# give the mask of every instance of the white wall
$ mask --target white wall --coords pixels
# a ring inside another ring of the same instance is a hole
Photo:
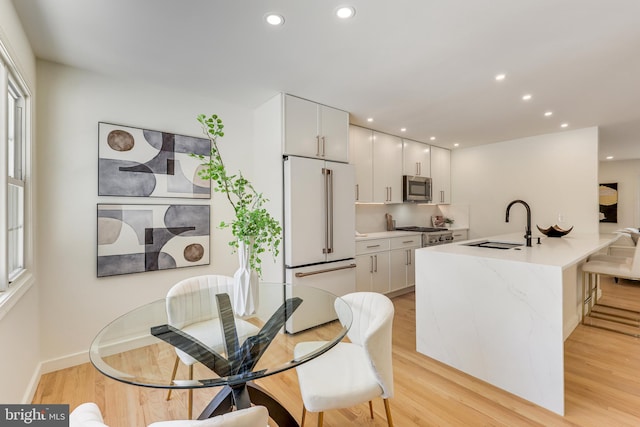
[[[30,399],[29,391],[37,379],[36,371],[40,360],[40,352],[38,320],[38,289],[37,284],[32,286],[18,300],[12,300],[13,306],[3,311],[4,315],[0,317],[0,340],[2,347],[0,354],[0,403],[21,403]],[[36,68],[34,55],[10,0],[0,0],[0,40],[13,60],[18,71],[26,82],[33,100],[35,100],[35,92]],[[29,255],[30,268],[34,267],[32,259]],[[31,182],[30,190],[35,192],[35,186]]]
[[[232,255],[228,242],[232,237],[229,231],[216,229],[220,221],[232,219],[232,211],[225,199],[217,193],[212,200],[211,246],[211,265],[100,278],[96,278],[96,203],[210,203],[181,199],[97,197],[97,126],[100,121],[202,137],[200,126],[195,118],[199,113],[220,115],[225,125],[225,136],[218,141],[228,170],[252,171],[252,111],[197,95],[131,81],[117,79],[38,60],[38,135],[39,205],[41,214],[38,223],[39,237],[38,254],[42,304],[41,311],[41,328],[42,358],[46,363],[45,370],[57,369],[71,363],[69,359],[55,360],[77,352],[76,362],[82,361],[94,336],[110,321],[133,308],[164,296],[171,285],[186,277],[210,273],[233,274],[238,265],[237,255]]]
[[[608,161],[600,162],[599,169],[599,183],[618,183],[618,223],[600,223],[600,229],[602,233],[612,232],[618,229],[628,227],[640,227],[640,160],[635,160],[613,161]]]
[[[470,238],[474,238],[525,230],[526,220],[525,208],[519,204],[511,208],[510,223],[505,223],[505,210],[510,201],[520,198],[530,205],[532,214],[532,227],[534,234],[538,233],[535,224],[545,227],[557,224],[563,227],[574,226],[574,233],[598,233],[598,158],[598,128],[586,128],[578,130],[531,137],[452,151],[452,196],[455,203],[468,204],[470,213]],[[560,213],[563,217],[563,223],[558,219]]]

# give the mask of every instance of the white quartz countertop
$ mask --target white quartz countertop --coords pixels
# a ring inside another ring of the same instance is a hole
[[[537,244],[537,235],[532,240],[532,247],[526,247],[522,233],[514,233],[475,239],[462,242],[423,248],[419,251],[429,251],[466,256],[490,259],[497,259],[509,261],[552,266],[566,268],[584,259],[589,255],[603,249],[616,241],[621,236],[617,234],[570,234],[560,238],[541,236],[541,244]],[[513,243],[523,243],[520,247],[509,249],[498,249],[467,246],[465,244],[484,240]]]

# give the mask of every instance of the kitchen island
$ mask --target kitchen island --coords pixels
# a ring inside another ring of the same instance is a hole
[[[522,234],[516,233],[416,250],[416,285],[415,290],[417,351],[559,414],[564,416],[564,361],[563,342],[578,324],[582,311],[581,277],[580,266],[588,256],[608,246],[617,239],[619,235],[570,235],[560,238],[541,237],[539,245],[534,235],[532,247],[525,247]],[[523,244],[510,249],[497,249],[472,246],[467,244],[484,240]]]

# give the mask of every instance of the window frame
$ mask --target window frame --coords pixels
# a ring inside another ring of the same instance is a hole
[[[0,202],[0,261],[0,320],[9,310],[34,283],[34,279],[32,270],[34,249],[33,244],[32,186],[31,182],[32,160],[32,122],[33,98],[29,88],[9,54],[1,39],[0,42],[0,96],[2,100],[0,104],[0,120],[4,121],[0,129]],[[8,268],[8,221],[9,211],[8,207],[9,183],[17,185],[22,188],[22,209],[20,213],[22,217],[22,268],[9,277]],[[19,128],[22,145],[19,159],[21,172],[21,179],[9,178],[8,119],[8,110],[9,84],[21,100],[22,115],[22,121]]]

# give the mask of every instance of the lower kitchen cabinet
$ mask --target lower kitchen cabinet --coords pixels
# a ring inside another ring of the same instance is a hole
[[[419,248],[421,243],[421,234],[382,239],[371,239],[356,242],[356,291],[369,291],[383,293],[387,293],[415,285],[415,272],[414,257],[415,249]]]
[[[415,256],[415,250],[421,246],[421,235],[414,236],[398,237],[389,239],[391,248],[390,255],[390,291],[394,291],[415,285],[415,266],[414,262]]]
[[[453,241],[457,241],[468,240],[468,230],[466,229],[459,229],[457,230],[453,230],[452,237],[453,235]]]
[[[360,255],[356,256],[356,291],[368,291],[382,293],[389,293],[389,251],[385,251],[366,255]]]
[[[356,291],[369,291],[383,293],[389,292],[389,239],[373,239],[369,240],[356,242]]]

